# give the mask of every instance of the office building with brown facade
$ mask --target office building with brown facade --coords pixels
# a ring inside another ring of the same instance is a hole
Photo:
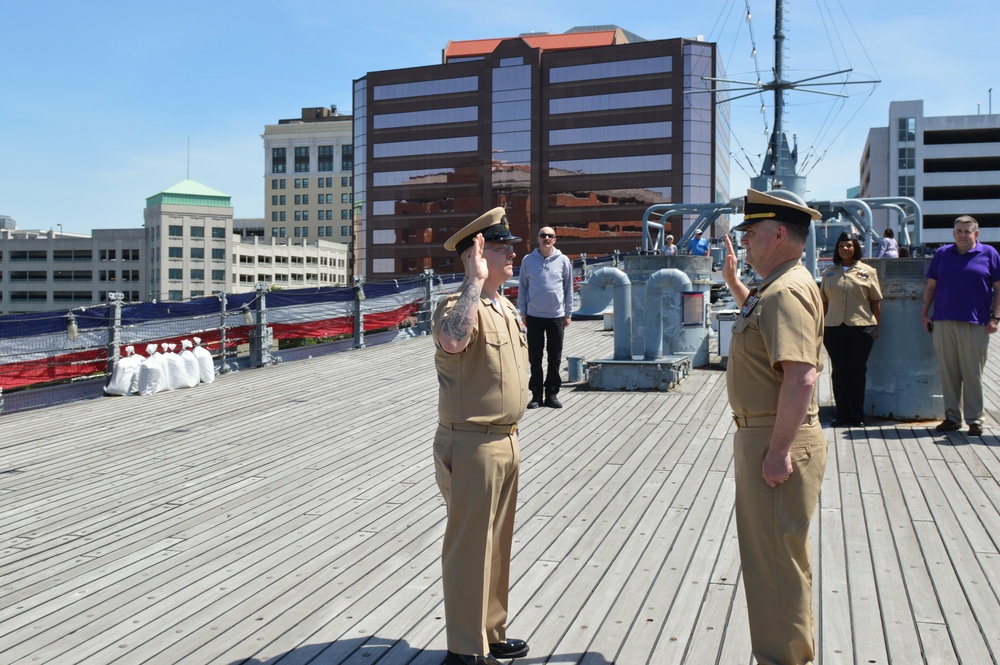
[[[530,251],[539,227],[550,226],[556,230],[560,247],[566,254],[596,256],[640,247],[643,211],[657,202],[707,203],[729,200],[729,127],[726,105],[717,105],[710,78],[721,76],[715,44],[685,39],[647,41],[615,26],[574,29],[566,33],[454,42],[444,48],[442,64],[370,73],[354,82],[354,271],[374,279],[412,276],[429,268],[440,274],[461,271],[460,261],[441,247],[446,239],[480,213],[497,206],[505,207],[513,232],[525,240],[514,249],[520,257]],[[692,220],[674,220],[675,235]]]

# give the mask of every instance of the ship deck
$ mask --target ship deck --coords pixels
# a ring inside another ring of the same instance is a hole
[[[438,665],[445,651],[439,558],[445,511],[434,481],[431,446],[436,419],[437,386],[429,337],[416,338],[222,376],[211,385],[150,396],[90,400],[0,416],[0,658],[4,663],[313,664]],[[522,473],[512,567],[510,635],[530,641],[531,653],[518,664],[752,663],[733,512],[732,430],[723,370],[698,368],[671,392],[599,392],[568,384],[561,395],[565,408],[531,410],[521,422]],[[995,350],[988,367],[986,435],[935,434],[932,423],[873,422],[865,429],[825,428],[831,451],[813,538],[820,663],[997,663],[1000,656],[1000,434],[997,422],[999,361]],[[574,321],[567,333],[566,354],[593,360],[611,357],[613,336],[596,321]],[[829,382],[824,373],[820,399],[830,404]]]

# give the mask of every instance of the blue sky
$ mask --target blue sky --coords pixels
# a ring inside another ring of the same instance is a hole
[[[478,0],[370,0],[363,2],[300,0],[69,1],[0,0],[0,32],[4,53],[0,67],[0,212],[27,229],[63,227],[66,232],[88,233],[93,228],[141,227],[144,200],[187,177],[190,139],[190,177],[232,196],[236,217],[261,217],[264,208],[262,131],[265,125],[298,115],[301,107],[337,105],[343,112],[351,112],[351,83],[367,72],[439,63],[446,41],[507,36],[534,31],[563,32],[576,25],[616,24],[647,39],[703,36],[718,43],[730,78],[755,78],[745,0],[660,3],[630,0],[510,0],[501,3]],[[786,75],[796,79],[853,66],[853,79],[882,79],[878,87],[855,85],[847,101],[792,92],[787,99],[786,132],[799,134],[800,156],[811,147],[824,156],[807,173],[810,198],[838,198],[858,180],[858,164],[869,127],[886,125],[889,101],[923,98],[927,115],[975,114],[987,113],[993,86],[1000,113],[1000,42],[995,29],[996,3],[984,0],[943,3],[926,0],[786,0]],[[763,116],[756,97],[733,104],[734,153],[733,195],[748,185],[750,164],[759,169],[765,122],[772,123],[771,99]],[[749,0],[753,31],[763,80],[772,79],[774,3]]]

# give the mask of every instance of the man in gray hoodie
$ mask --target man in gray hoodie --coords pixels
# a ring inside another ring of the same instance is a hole
[[[519,277],[518,308],[526,324],[530,369],[529,388],[532,396],[526,408],[536,408],[543,405],[553,408],[562,408],[557,396],[561,386],[560,363],[563,345],[564,328],[570,324],[573,304],[573,277],[571,260],[555,248],[556,236],[552,227],[542,227],[539,232],[537,248],[522,260]],[[542,359],[546,350],[548,354],[547,371],[543,374]]]

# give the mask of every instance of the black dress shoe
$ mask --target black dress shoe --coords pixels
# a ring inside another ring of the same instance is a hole
[[[532,398],[527,405],[528,410],[529,409],[533,409],[538,408],[541,406],[540,400],[537,398]]]
[[[858,419],[851,422],[851,426],[856,427],[865,427],[865,423],[866,424],[864,419]]]
[[[490,654],[497,658],[511,659],[523,657],[527,655],[529,651],[528,645],[525,641],[517,639],[507,639],[506,642],[489,644]]]
[[[544,403],[546,407],[555,408],[562,408],[562,404],[555,395],[551,395],[546,398]]]
[[[982,436],[983,432],[982,426],[978,424],[970,424],[968,431],[969,436]]]
[[[956,431],[961,429],[961,424],[950,419],[946,419],[938,425],[936,426],[935,430],[938,432],[945,432]]]
[[[470,655],[458,654],[448,650],[444,665],[501,665],[492,655],[488,654],[485,656]]]

